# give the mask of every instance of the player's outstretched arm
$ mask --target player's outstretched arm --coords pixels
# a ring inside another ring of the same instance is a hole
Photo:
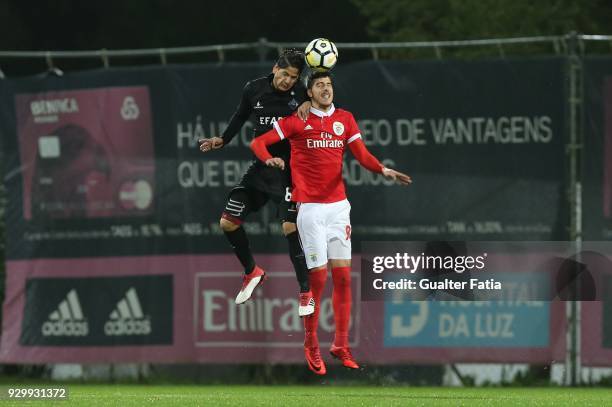
[[[222,147],[224,145],[229,145],[232,140],[238,133],[251,114],[253,110],[250,100],[253,93],[253,82],[248,82],[244,87],[240,101],[235,111],[232,115],[226,128],[222,134],[222,144],[218,148]]]
[[[284,169],[285,165],[284,160],[278,157],[272,157],[267,147],[268,146],[281,141],[281,140],[277,132],[273,129],[253,139],[250,145],[251,149],[258,159],[265,163],[268,166]]]
[[[200,149],[202,152],[206,152],[217,149],[223,147],[224,143],[224,142],[223,138],[219,137],[212,137],[212,138],[205,139],[207,138],[199,139],[198,141],[200,145]]]
[[[377,173],[381,173],[384,167],[382,163],[368,151],[362,139],[361,138],[357,138],[348,144],[350,150],[355,157],[362,166],[371,171]]]
[[[382,173],[385,177],[393,180],[403,185],[407,185],[412,183],[412,180],[410,176],[401,172],[388,168],[383,168]]]
[[[383,174],[387,178],[394,180],[403,185],[410,184],[412,181],[410,177],[405,174],[392,169],[387,168],[375,157],[369,152],[361,138],[359,138],[348,144],[351,151],[360,164],[370,171]]]

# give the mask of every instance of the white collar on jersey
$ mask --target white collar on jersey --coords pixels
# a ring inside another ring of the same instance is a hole
[[[317,109],[313,107],[310,108],[310,112],[320,117],[330,117],[335,111],[335,107],[333,103],[332,104],[330,108],[327,112]]]

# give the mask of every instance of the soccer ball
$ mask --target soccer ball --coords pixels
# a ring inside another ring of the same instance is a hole
[[[323,72],[332,69],[336,64],[338,57],[338,52],[334,43],[324,38],[318,38],[311,41],[307,46],[305,50],[305,59],[310,68],[316,71]]]

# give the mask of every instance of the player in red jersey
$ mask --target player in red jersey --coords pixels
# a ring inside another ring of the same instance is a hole
[[[314,314],[304,318],[305,338],[304,348],[308,367],[317,374],[326,374],[326,368],[320,354],[317,332],[321,296],[327,276],[328,259],[332,269],[333,291],[332,299],[336,329],[334,342],[329,352],[346,367],[355,369],[359,367],[352,355],[349,346],[348,333],[351,305],[350,276],[351,256],[351,241],[350,206],[346,196],[342,174],[343,156],[347,145],[359,162],[367,169],[403,184],[411,184],[411,178],[406,174],[384,167],[367,149],[361,138],[360,131],[352,114],[345,110],[335,108],[333,104],[333,85],[329,72],[317,72],[309,77],[307,90],[313,104],[306,122],[293,115],[280,120],[275,124],[273,129],[252,141],[251,147],[257,157],[268,166],[283,169],[286,165],[282,158],[272,156],[266,147],[287,138],[291,147],[291,163],[293,190],[292,199],[299,204],[297,222],[298,230],[308,265],[310,285],[316,305]]]

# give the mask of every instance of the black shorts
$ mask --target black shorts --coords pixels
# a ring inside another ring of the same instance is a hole
[[[275,203],[277,208],[277,217],[283,222],[297,223],[297,214],[296,203],[291,201],[291,189],[286,187],[285,195],[281,196],[262,191],[249,186],[238,185],[231,190],[223,212],[221,217],[238,225],[244,222],[250,213],[259,211],[269,200]]]
[[[236,224],[241,224],[250,213],[259,211],[268,201],[272,201],[277,207],[277,217],[284,222],[296,223],[297,217],[296,203],[291,202],[291,175],[288,167],[284,170],[268,167],[256,160],[247,170],[240,182],[230,193],[223,212],[222,217]]]

